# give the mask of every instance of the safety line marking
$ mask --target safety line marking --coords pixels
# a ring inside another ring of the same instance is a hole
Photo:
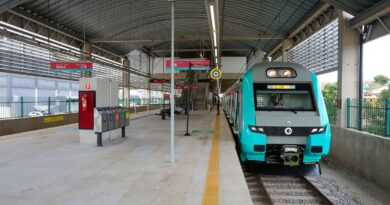
[[[218,205],[219,203],[219,141],[220,121],[219,116],[216,116],[215,129],[212,142],[209,161],[207,174],[205,188],[203,195],[203,200],[202,204],[205,205]]]

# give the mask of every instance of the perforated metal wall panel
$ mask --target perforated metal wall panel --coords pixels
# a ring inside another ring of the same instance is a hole
[[[336,19],[330,23],[322,29],[310,37],[294,47],[288,51],[288,61],[298,63],[304,65],[312,71],[318,74],[321,73],[331,72],[332,71],[337,70],[338,62],[338,20]]]

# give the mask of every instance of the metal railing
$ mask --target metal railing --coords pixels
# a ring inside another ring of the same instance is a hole
[[[364,99],[363,101],[347,98],[347,127],[380,135],[388,137],[390,136],[390,98],[384,99],[386,100],[376,98],[370,99]]]
[[[118,102],[119,106],[128,106],[133,107],[139,106],[152,105],[163,104],[163,98],[126,98],[122,99],[118,99]]]
[[[47,100],[40,99],[38,100],[33,100],[30,98],[25,99],[24,97],[19,97],[19,99],[15,101],[0,101],[0,119],[18,118],[40,116],[51,115],[55,114],[68,113],[78,113],[78,99],[67,98],[48,97]]]
[[[16,100],[12,101],[0,101],[0,119],[6,119],[17,118],[30,117],[52,115],[56,114],[73,113],[77,113],[79,110],[78,103],[78,99],[73,98],[57,97],[39,98],[41,99],[36,100],[33,98],[28,98],[20,97]],[[119,106],[124,106],[134,108],[134,112],[146,110],[142,107],[148,107],[151,105],[160,105],[167,104],[167,101],[163,103],[163,98],[132,98],[128,99],[118,99]]]

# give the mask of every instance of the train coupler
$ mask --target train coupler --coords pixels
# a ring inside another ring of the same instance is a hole
[[[300,164],[300,158],[299,147],[294,145],[286,145],[282,147],[281,154],[281,159],[283,160],[283,164],[287,166],[299,166]]]

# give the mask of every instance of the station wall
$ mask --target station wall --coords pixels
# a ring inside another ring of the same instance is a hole
[[[383,137],[364,132],[332,126],[332,139],[331,148],[329,156],[330,160],[340,167],[372,182],[390,191],[390,157],[388,153],[390,149],[390,138]]]

